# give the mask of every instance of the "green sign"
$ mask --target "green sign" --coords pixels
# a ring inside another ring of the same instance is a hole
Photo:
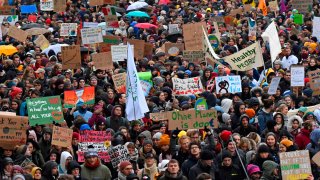
[[[59,96],[53,96],[49,97],[46,97],[30,99],[27,100],[27,105],[29,122],[30,126],[47,124],[51,124],[54,120],[57,123],[62,122],[64,119],[62,110],[61,101]]]

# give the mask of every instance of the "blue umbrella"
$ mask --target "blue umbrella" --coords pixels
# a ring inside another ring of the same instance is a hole
[[[126,16],[137,17],[146,17],[150,18],[150,17],[146,12],[138,11],[133,11],[129,12]]]

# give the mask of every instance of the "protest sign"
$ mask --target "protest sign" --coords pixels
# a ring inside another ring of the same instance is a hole
[[[197,100],[195,104],[195,110],[208,110],[208,106],[205,98],[201,98],[197,99]]]
[[[256,40],[257,27],[256,22],[254,19],[250,18],[248,18],[249,32],[249,40],[254,41]]]
[[[264,66],[263,58],[260,45],[259,46],[259,42],[257,42],[253,44],[244,49],[241,50],[236,53],[233,54],[226,57],[224,57],[224,60],[231,66],[232,70],[245,71],[254,68]]]
[[[14,26],[17,21],[19,20],[19,16],[17,15],[0,15],[0,23],[7,22],[12,26]]]
[[[21,42],[25,42],[26,38],[27,40],[28,34],[26,32],[20,29],[15,26],[10,26],[8,33],[8,37],[9,36]]]
[[[61,127],[57,126],[53,126],[52,136],[52,140],[51,144],[54,145],[56,145],[62,147],[67,147],[71,146],[73,130],[71,129]]]
[[[123,61],[128,58],[127,55],[127,47],[129,46],[125,45],[111,45],[111,51],[112,61],[117,62],[119,61]],[[134,49],[134,45],[131,45],[132,49]]]
[[[64,119],[61,104],[60,96],[49,96],[51,97],[47,97],[37,98],[27,99],[27,106],[29,121],[30,126],[35,126],[36,124],[40,125],[47,124],[51,124],[54,120],[57,124],[58,123],[62,122]]]
[[[120,43],[120,39],[119,36],[106,35],[108,36],[103,36],[103,43],[100,43],[100,52],[107,52],[111,51],[111,45],[118,45]]]
[[[101,159],[105,162],[110,162],[110,157],[107,151],[108,151],[109,147],[111,144],[111,134],[109,134],[105,131],[80,131],[80,138],[78,146],[78,162],[84,162],[84,153],[88,151],[88,146],[93,146],[93,150],[97,151],[100,159]]]
[[[202,29],[203,36],[202,41],[203,50],[205,53],[205,59],[209,65],[215,66],[215,64],[222,64],[218,61],[217,60],[221,58],[216,54],[209,40],[205,30],[203,26]]]
[[[209,20],[212,22],[217,22],[219,24],[223,24],[224,22],[224,17],[222,16],[213,16],[212,18],[211,16]]]
[[[153,49],[154,45],[150,43],[145,43],[144,48],[144,56],[151,56],[153,52]]]
[[[83,27],[86,28],[92,28],[97,27],[99,23],[95,22],[83,22]]]
[[[104,4],[104,0],[90,0],[89,2],[90,6],[94,6],[103,5]]]
[[[27,29],[26,31],[29,36],[34,35],[40,35],[50,32],[49,30],[42,28],[33,28],[31,29]]]
[[[26,14],[37,13],[38,12],[37,9],[36,5],[21,5],[20,8],[22,14]]]
[[[290,69],[291,73],[291,86],[293,87],[300,86],[304,86],[304,82],[305,74],[304,68],[303,66],[295,65],[291,65]]]
[[[144,58],[144,47],[145,41],[143,40],[127,39],[127,43],[128,42],[131,44],[129,45],[134,45],[134,57],[139,60]]]
[[[151,120],[156,121],[167,120],[167,112],[160,112],[158,113],[150,113],[149,115]]]
[[[77,36],[77,23],[62,23],[60,29],[60,36]]]
[[[40,10],[43,11],[53,11],[54,9],[54,4],[53,0],[40,0]],[[59,0],[62,1],[64,0]]]
[[[209,33],[208,38],[213,49],[214,48],[216,51],[216,48],[217,50],[220,44],[220,32],[218,32],[214,34],[210,34]]]
[[[241,79],[239,75],[234,75],[236,76],[220,76],[216,77],[216,93],[218,94],[231,93],[235,93],[242,92],[242,90]]]
[[[310,84],[310,88],[313,90],[313,94],[311,95],[315,96],[320,95],[320,70],[318,69],[314,71],[309,71],[308,74]]]
[[[168,29],[168,33],[169,35],[174,34],[178,34],[182,33],[182,30],[180,29],[178,24],[169,24],[168,27],[169,31]]]
[[[105,17],[106,26],[109,27],[117,28],[119,27],[118,18],[116,14],[116,11],[114,7],[108,7],[110,6],[102,8],[102,12],[104,13]]]
[[[184,96],[185,95],[191,95],[198,94],[202,93],[203,89],[202,83],[201,82],[200,77],[193,77],[195,78],[182,79],[176,78],[172,78],[173,84],[173,92],[174,94],[179,96],[180,95]]]
[[[165,53],[169,56],[176,56],[180,54],[182,51],[183,53],[184,48],[184,44],[182,43],[165,43]]]
[[[116,74],[112,76],[113,82],[114,82],[115,90],[119,93],[126,93],[126,73],[118,73],[120,74]]]
[[[197,110],[188,110],[186,111],[173,111],[167,112],[168,126],[168,130],[173,130],[177,128],[182,129],[203,129],[205,126],[210,127],[218,127],[217,114],[216,110],[205,110],[201,111]]]
[[[292,8],[293,9],[297,9],[299,13],[307,13],[312,11],[312,8],[313,0],[294,0],[291,2]]]
[[[198,64],[202,61],[204,60],[204,52],[202,51],[183,51],[183,59],[189,60],[189,62],[197,63]]]
[[[74,69],[81,68],[81,59],[80,46],[78,45],[73,45],[71,46],[63,46],[61,47],[62,59],[62,68],[65,69]]]
[[[64,12],[66,8],[66,0],[53,0],[54,2],[53,1],[54,7],[54,12]]]
[[[278,5],[277,0],[273,1],[269,1],[268,4],[269,4],[268,7],[269,7],[271,11],[278,11],[279,10],[279,6]]]
[[[183,27],[183,38],[184,36],[185,49],[189,51],[198,51],[203,50],[202,40],[203,36],[203,33],[201,27],[206,27],[206,23],[204,22],[198,22],[200,23],[184,24]]]
[[[310,161],[309,152],[308,150],[299,150],[301,151],[296,151],[279,153],[282,178],[284,180],[289,180],[308,179],[309,174],[312,174],[311,169]]]
[[[280,81],[281,79],[281,77],[273,77],[268,90],[268,94],[273,95],[274,93],[275,95]]]
[[[148,81],[142,80],[140,80],[140,83],[145,96],[148,96],[150,91],[152,87],[152,83]]]
[[[116,0],[104,0],[104,4],[107,4],[112,5],[116,4]]]
[[[0,6],[0,14],[3,15],[16,15],[16,10],[15,6]]]
[[[320,17],[316,17],[316,15],[313,19],[313,23],[311,24],[313,24],[312,35],[313,36],[317,37],[317,39],[320,39]]]
[[[112,165],[114,169],[117,169],[119,164],[123,161],[128,161],[130,160],[130,156],[128,152],[126,147],[123,145],[119,145],[109,148],[108,153],[110,157]]]
[[[27,128],[28,130],[28,118],[26,117],[20,116],[16,116],[6,115],[1,112],[0,115],[0,147],[4,148],[5,149],[14,149],[16,145],[22,145],[26,143],[27,138],[26,133]]]
[[[50,43],[49,42],[45,37],[46,36],[41,35],[40,34],[36,40],[34,40],[34,43],[38,46],[43,50],[49,47]]]
[[[85,44],[90,44],[99,43],[103,42],[102,31],[100,27],[95,27],[97,28],[89,28],[81,29],[81,35],[82,43]]]
[[[312,157],[312,161],[318,165],[320,168],[320,151],[318,152]]]
[[[90,105],[94,104],[95,92],[93,85],[92,87],[84,87],[83,89],[75,90],[64,91],[64,107],[67,108],[71,108],[76,106],[80,106],[84,104],[89,105]]]
[[[112,59],[111,52],[103,52],[101,53],[91,54],[92,60],[94,62],[94,66],[98,69],[105,69],[103,70],[109,69],[113,69],[113,64]]]

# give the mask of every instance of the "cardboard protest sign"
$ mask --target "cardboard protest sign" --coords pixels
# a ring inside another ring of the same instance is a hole
[[[198,64],[202,61],[204,60],[204,52],[202,51],[183,51],[183,59],[189,60],[189,62],[197,63]]]
[[[27,29],[26,31],[29,36],[34,35],[40,35],[50,32],[49,30],[42,28],[30,28],[32,29]]]
[[[191,95],[198,94],[202,93],[203,89],[202,83],[201,82],[200,77],[193,77],[195,78],[182,79],[176,78],[172,78],[173,84],[173,93],[178,96],[180,95],[184,96],[185,95]]]
[[[185,46],[185,49],[189,51],[198,51],[203,50],[202,40],[203,34],[203,32],[201,26],[206,27],[206,23],[204,22],[200,22],[198,23],[188,24],[184,24],[183,27],[183,34]]]
[[[128,161],[130,160],[130,156],[128,152],[126,147],[123,145],[119,145],[109,148],[108,153],[110,157],[112,165],[114,169],[117,169],[119,164],[123,161]]]
[[[212,18],[211,16],[209,20],[212,22],[217,22],[219,24],[223,24],[224,22],[224,17],[222,16],[213,16]]]
[[[75,90],[64,91],[64,107],[67,108],[71,108],[76,106],[80,106],[84,104],[89,105],[94,104],[95,92],[93,85],[92,87],[84,87],[83,89]]]
[[[89,4],[91,5],[89,6],[94,6],[103,5],[104,4],[104,0],[90,0]]]
[[[261,48],[259,44],[259,42],[257,42],[253,44],[244,49],[241,50],[236,53],[233,54],[226,57],[224,57],[224,60],[231,66],[232,70],[243,71],[245,71],[253,68],[260,67],[264,65],[262,53]]]
[[[149,115],[151,120],[156,121],[167,120],[167,114],[166,113],[168,112],[160,112],[158,113],[150,113]]]
[[[33,5],[21,5],[20,8],[22,14],[26,14],[37,13],[37,11],[38,13],[37,8],[35,4]]]
[[[60,36],[77,36],[77,23],[62,23],[60,29]]]
[[[216,77],[216,93],[218,94],[231,93],[235,93],[242,92],[242,90],[241,79],[239,75],[235,75],[237,76],[220,76]]]
[[[180,54],[182,51],[183,53],[184,48],[184,44],[182,43],[165,43],[165,53],[169,56],[176,56]]]
[[[127,47],[129,46],[125,45],[111,45],[111,51],[112,61],[116,62],[121,61],[125,61],[123,60],[128,59],[127,54],[128,54],[127,51]],[[134,49],[134,45],[132,45],[132,49]]]
[[[294,0],[291,2],[292,8],[293,9],[297,9],[299,13],[304,13],[311,12],[312,10],[312,8],[313,0]]]
[[[0,115],[0,147],[4,148],[5,149],[14,149],[16,145],[22,145],[26,143],[27,138],[26,133],[27,128],[28,130],[28,119],[27,117],[6,115],[1,112]]]
[[[278,11],[279,10],[279,6],[278,5],[277,0],[273,1],[269,1],[268,3],[268,7],[269,7],[271,11]]]
[[[280,81],[281,79],[281,77],[273,77],[268,90],[268,94],[273,95],[274,93],[275,95]]]
[[[38,38],[33,42],[43,50],[49,47],[50,43],[49,42],[45,37],[46,36],[40,35],[39,34]]]
[[[0,23],[7,22],[12,26],[14,26],[17,21],[19,20],[19,16],[17,15],[0,15]]]
[[[73,45],[71,46],[63,46],[61,47],[62,57],[62,68],[65,69],[74,69],[81,68],[81,59],[80,46],[78,45]]]
[[[150,43],[145,43],[144,48],[144,56],[151,56],[153,53],[153,49],[154,45]]]
[[[104,0],[104,4],[114,5],[116,2],[116,0]]]
[[[100,43],[100,52],[107,52],[111,51],[111,45],[118,45],[120,43],[120,39],[119,36],[106,35],[108,36],[103,36],[103,43]]]
[[[304,82],[305,74],[304,68],[303,66],[295,65],[291,65],[290,69],[291,73],[291,86],[293,87],[300,86],[304,86]]]
[[[144,40],[128,39],[127,42],[128,42],[132,45],[134,45],[134,57],[138,59],[139,60],[144,58],[144,46],[145,42]]]
[[[102,8],[102,12],[104,13],[105,17],[106,26],[109,27],[117,28],[119,27],[118,18],[116,14],[116,11],[114,7],[108,7],[110,6]]]
[[[66,0],[52,0],[54,1],[53,5],[54,3],[54,12],[64,12],[66,8]]]
[[[315,154],[312,158],[312,161],[318,165],[319,167],[320,165],[320,150],[319,152]]]
[[[28,34],[24,31],[20,29],[15,26],[10,26],[8,33],[8,37],[9,36],[21,42],[25,42],[28,36]]]
[[[54,9],[54,4],[53,0],[40,0],[40,10],[43,11],[53,11]],[[61,1],[63,0],[59,0]]]
[[[92,60],[94,62],[94,66],[98,69],[113,69],[113,64],[112,59],[111,52],[103,52],[101,53],[91,54]]]
[[[53,126],[52,136],[52,140],[51,144],[54,145],[56,145],[62,147],[67,147],[71,146],[73,130],[71,129],[61,127],[57,126]]]
[[[81,35],[82,43],[85,44],[92,44],[99,43],[103,42],[102,31],[100,27],[95,27],[97,28],[87,28],[81,29]]]
[[[126,73],[118,73],[120,74],[116,74],[112,76],[113,82],[114,82],[115,90],[119,93],[126,93]]]
[[[16,15],[16,10],[15,6],[0,6],[0,14],[3,15]]]
[[[178,34],[182,33],[182,30],[180,29],[178,24],[169,24],[168,27],[169,30],[168,31],[169,36],[171,34]]]
[[[47,124],[51,124],[54,120],[57,124],[58,123],[62,122],[64,119],[61,104],[60,96],[49,96],[51,97],[47,97],[37,98],[27,99],[27,106],[29,121],[30,126],[35,126],[36,124],[40,125]]]
[[[286,152],[279,154],[280,158],[280,162],[282,178],[284,180],[290,180],[297,179],[295,180],[302,179],[307,179],[310,174],[312,174],[311,169],[310,161],[309,152],[308,150],[302,150],[298,151]]]
[[[309,71],[308,74],[309,79],[310,87],[313,91],[313,94],[311,95],[315,96],[320,95],[320,70],[318,69],[314,71]]]
[[[99,158],[103,160],[105,162],[110,162],[110,156],[108,155],[108,151],[109,147],[111,144],[111,134],[107,134],[107,132],[105,131],[80,131],[80,138],[78,146],[78,162],[84,162],[84,153],[88,151],[88,146],[93,146],[93,149],[98,152]]]

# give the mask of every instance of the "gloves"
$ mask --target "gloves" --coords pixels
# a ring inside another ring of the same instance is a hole
[[[178,126],[176,129],[172,131],[171,136],[172,138],[176,138],[180,132],[180,129],[179,131]]]
[[[204,128],[204,131],[208,134],[206,135],[211,136],[212,135],[212,131],[208,128],[207,127],[206,125]]]

